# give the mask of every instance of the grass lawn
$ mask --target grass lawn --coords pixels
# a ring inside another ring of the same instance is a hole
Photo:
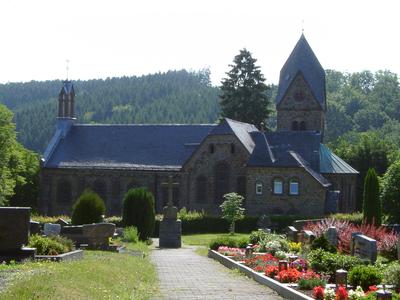
[[[211,233],[209,234],[201,234],[183,235],[182,238],[183,243],[189,245],[203,246],[208,247],[209,243],[214,239],[221,236],[226,237],[228,237],[236,239],[248,238],[250,234],[238,233],[233,234],[235,235],[231,235],[228,233]]]
[[[121,254],[103,251],[85,251],[83,260],[59,263],[45,262],[33,262],[0,268],[0,272],[4,269],[18,271],[6,291],[0,294],[0,299],[90,299],[148,299],[157,292],[157,277],[154,267],[151,263],[146,253],[146,258],[136,257],[126,254]],[[148,252],[148,246],[140,244],[128,247]]]

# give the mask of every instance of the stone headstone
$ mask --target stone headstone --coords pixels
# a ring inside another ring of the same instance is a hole
[[[62,218],[60,218],[54,223],[57,224],[58,224],[62,227],[70,225],[67,221]]]
[[[18,261],[30,257],[34,257],[35,249],[25,247],[28,243],[30,224],[30,207],[0,207],[0,262],[5,261],[16,260]]]
[[[159,233],[159,247],[166,248],[180,248],[181,246],[181,236],[182,232],[181,225],[181,220],[165,219],[164,219],[160,222]]]
[[[338,233],[336,229],[336,227],[332,226],[330,227],[329,227],[325,233],[327,239],[329,243],[335,247],[339,246],[338,245]]]
[[[31,221],[30,222],[30,235],[39,234],[41,233],[40,224],[39,222]]]
[[[28,243],[28,239],[30,224],[30,208],[20,207],[0,207],[0,251],[7,251],[18,250]]]
[[[263,229],[268,229],[272,225],[270,217],[267,215],[264,215],[260,216],[257,222],[257,224],[258,228]]]
[[[61,230],[61,225],[59,224],[45,223],[44,226],[44,235],[49,236],[55,236],[60,234]]]
[[[88,244],[88,248],[93,249],[108,249],[109,245],[110,238],[114,236],[116,226],[112,223],[99,223],[95,224],[86,224],[82,226],[82,234],[87,238]]]
[[[376,261],[377,257],[377,241],[371,238],[361,234],[352,234],[351,243],[351,255],[359,257],[362,259],[367,260],[373,263]]]
[[[168,205],[163,208],[163,219],[173,220],[177,220],[177,215],[178,211],[177,207]]]
[[[307,244],[311,244],[314,240],[316,237],[316,236],[312,231],[308,230],[303,230],[303,242]]]
[[[298,233],[299,233],[297,229],[293,226],[288,226],[287,231],[287,236],[288,240],[292,241],[293,242],[298,242]]]

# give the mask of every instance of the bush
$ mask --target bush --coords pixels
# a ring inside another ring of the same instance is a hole
[[[360,286],[362,287],[364,291],[368,290],[368,287],[373,285],[377,285],[382,282],[383,275],[381,271],[377,268],[371,265],[359,265],[350,270],[348,277],[349,277],[349,283],[354,286]]]
[[[123,234],[122,241],[126,242],[137,243],[139,239],[138,235],[138,231],[136,227],[132,226],[128,226],[123,230]]]
[[[298,282],[298,288],[301,290],[312,290],[314,287],[319,286],[325,287],[326,283],[326,281],[322,279],[318,278],[314,278],[308,279],[304,278],[300,278]]]
[[[363,264],[362,260],[357,257],[347,255],[337,254],[327,252],[321,249],[317,249],[310,252],[308,256],[309,263],[313,270],[319,273],[324,273],[330,276],[330,280],[334,281],[336,269],[341,269],[350,270],[356,266]]]
[[[238,247],[238,243],[236,239],[229,237],[217,237],[210,242],[209,247],[210,249],[215,250],[219,250],[217,249],[221,246],[225,246],[229,247],[234,248]]]
[[[110,223],[112,223],[116,225],[116,227],[123,227],[122,221],[122,217],[118,216],[113,216],[105,218],[105,222]]]
[[[352,214],[346,213],[339,213],[330,215],[329,218],[341,221],[347,221],[353,224],[357,225],[361,225],[362,221],[363,223],[364,216],[363,218],[363,213],[358,212],[356,213],[350,213]]]
[[[39,255],[57,255],[71,251],[73,247],[73,242],[67,238],[56,236],[52,237],[48,237],[39,235],[30,235],[28,246],[36,249],[36,253]]]
[[[322,235],[316,238],[315,238],[310,247],[311,250],[314,250],[321,249],[328,252],[335,253],[337,252],[337,248],[330,244],[325,236],[326,235]]]
[[[71,221],[69,216],[65,215],[53,216],[44,216],[36,214],[32,214],[31,216],[31,220],[42,224],[47,223],[56,223],[56,221],[60,218],[64,219],[65,221],[69,222]]]
[[[256,230],[258,231],[252,231],[249,238],[249,242],[254,245],[259,243],[261,241],[266,239],[267,237],[267,233],[265,231],[261,230]]]
[[[400,289],[400,264],[397,262],[388,267],[385,271],[384,274],[384,282],[387,284],[393,285],[397,291]]]
[[[155,219],[154,198],[151,192],[144,188],[134,188],[136,189],[131,189],[125,194],[123,202],[123,211],[122,216],[123,222],[125,226],[135,226],[139,233],[139,239],[143,241],[148,239],[153,233],[154,229]]]
[[[387,170],[387,172],[383,175],[382,182],[382,188],[381,195],[383,208],[384,212],[388,215],[388,222],[392,223],[400,223],[400,201],[397,200],[400,198],[400,159],[391,165]]]
[[[92,191],[87,188],[81,195],[78,199],[74,205],[72,210],[71,223],[75,225],[88,224],[101,222],[104,214],[105,214],[105,206],[103,200],[99,196],[99,195]]]
[[[379,193],[379,184],[377,175],[374,168],[370,168],[367,173],[364,180],[364,184],[363,207],[363,211],[365,222],[369,224],[374,224],[380,226],[382,222],[382,205]]]

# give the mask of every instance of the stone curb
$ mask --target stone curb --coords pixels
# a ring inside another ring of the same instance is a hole
[[[268,277],[263,274],[254,271],[250,268],[235,261],[221,254],[216,251],[209,249],[208,253],[208,257],[212,258],[218,261],[225,266],[231,269],[237,269],[241,272],[252,278],[259,283],[263,284],[276,291],[280,295],[285,298],[292,300],[313,300],[313,298],[301,293],[296,290],[289,287],[288,286]]]
[[[35,260],[47,260],[59,262],[63,261],[67,261],[81,259],[83,258],[83,250],[77,250],[73,251],[58,255],[35,255]]]

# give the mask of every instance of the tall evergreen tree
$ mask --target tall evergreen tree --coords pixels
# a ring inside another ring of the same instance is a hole
[[[364,189],[363,210],[363,214],[365,222],[369,224],[381,225],[382,219],[382,206],[379,191],[379,184],[377,175],[374,168],[370,168],[368,171],[364,181]]]
[[[253,58],[248,50],[244,49],[234,58],[233,65],[228,65],[233,68],[226,73],[228,77],[223,79],[221,88],[222,94],[220,95],[221,101],[221,116],[231,118],[236,120],[253,124],[258,126],[267,119],[271,111],[269,110],[270,98],[270,87],[264,83],[265,79],[258,66],[255,65],[256,59]]]

